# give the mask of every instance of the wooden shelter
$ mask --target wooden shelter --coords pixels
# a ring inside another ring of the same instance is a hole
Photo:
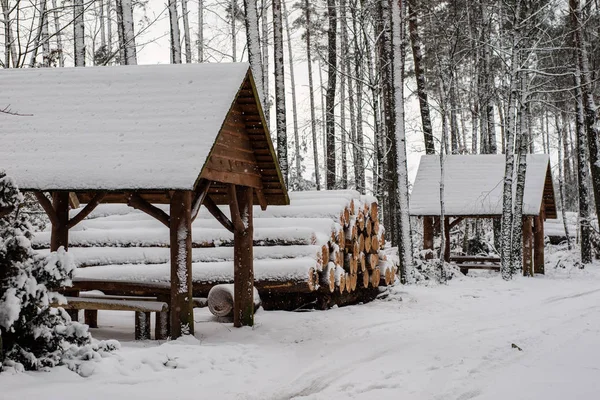
[[[263,210],[269,205],[289,205],[289,200],[270,137],[249,65],[244,63],[200,64],[46,69],[8,70],[0,76],[3,99],[17,115],[0,115],[4,143],[0,148],[0,167],[13,177],[22,191],[33,192],[52,223],[51,250],[69,246],[69,229],[85,218],[99,203],[125,203],[152,216],[170,229],[171,277],[169,333],[173,339],[194,329],[191,269],[191,224],[203,204],[226,229],[234,233],[235,326],[253,325],[253,231],[252,204],[259,204]],[[77,208],[80,202],[87,204],[77,213],[69,213],[69,208]],[[229,205],[230,218],[222,212],[218,205]]]
[[[450,230],[465,218],[500,218],[502,214],[503,185],[505,164],[505,155],[448,155],[444,160],[444,196],[445,251],[446,261],[450,261]],[[548,155],[527,155],[527,165],[523,205],[523,222],[524,274],[544,273],[544,219],[557,219],[557,213],[549,157]],[[422,155],[410,200],[410,215],[423,218],[423,249],[433,249],[434,222],[439,220],[441,214],[440,193],[441,170],[439,156]],[[473,262],[477,258],[460,256],[454,259],[465,269],[486,267],[478,264],[460,264],[469,261]]]

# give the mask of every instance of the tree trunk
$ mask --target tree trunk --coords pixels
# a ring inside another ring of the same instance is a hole
[[[269,86],[269,43],[268,20],[268,0],[262,0],[262,8],[261,6],[262,14],[261,18],[262,24],[262,65],[263,75],[262,79],[263,85],[263,106],[267,125],[270,125],[270,108],[271,104]]]
[[[98,2],[100,26],[100,44],[101,48],[105,48],[106,50],[106,33],[105,20],[106,20],[104,8],[104,0],[99,0]]]
[[[244,0],[245,16],[245,22],[248,56],[253,76],[261,102],[264,107],[263,80],[263,68],[261,56],[258,15],[256,1]]]
[[[230,28],[232,51],[232,61],[235,62],[237,61],[237,54],[236,31],[236,0],[230,0]]]
[[[272,4],[273,12],[274,48],[275,91],[275,97],[277,140],[277,153],[282,175],[287,186],[289,177],[287,139],[286,114],[285,87],[284,62],[283,33],[282,19],[281,0],[273,0]]]
[[[335,98],[337,70],[337,23],[336,0],[327,0],[327,12],[329,24],[328,35],[328,84],[326,96],[326,155],[327,160],[326,167],[326,187],[329,191],[336,188],[336,162],[335,139]]]
[[[348,185],[347,172],[347,143],[346,120],[346,68],[348,52],[347,54],[348,47],[347,42],[346,0],[340,0],[340,13],[339,17],[340,25],[340,47],[341,51],[339,63],[340,77],[340,97],[339,101],[340,107],[340,125],[341,147],[341,174],[339,187],[342,189],[346,189]]]
[[[16,46],[14,45],[15,37],[12,28],[12,20],[10,14],[11,8],[9,5],[8,0],[0,0],[0,4],[2,8],[3,14],[4,25],[5,31],[4,29],[5,48],[4,52],[5,58],[4,62],[5,68],[9,68],[12,62],[13,69],[14,68],[18,67],[19,63]]]
[[[417,82],[417,93],[419,100],[422,125],[426,154],[435,154],[434,140],[428,101],[427,87],[425,77],[425,73],[422,64],[423,57],[421,40],[419,32],[417,9],[418,7],[416,0],[408,0],[409,20],[409,28],[413,57],[415,73],[415,77]]]
[[[198,0],[198,34],[197,45],[198,59],[198,63],[203,63],[205,59],[204,52],[204,36],[203,30],[204,23],[203,25],[204,20],[203,16],[204,8],[204,0]]]
[[[178,17],[177,4],[176,0],[168,0],[168,5],[170,24],[170,60],[171,64],[182,64],[182,59],[180,37],[180,32],[178,22]]]
[[[558,152],[558,162],[559,172],[558,170],[559,189],[561,213],[563,221],[563,226],[565,231],[568,248],[568,250],[572,250],[572,245],[568,227],[568,224],[566,216],[565,188],[565,171],[563,167],[563,150],[562,146],[563,134],[564,132],[560,129],[559,118],[557,113],[555,113],[555,125],[557,129],[558,144],[557,148]]]
[[[191,39],[188,14],[187,0],[181,0],[182,14],[184,34],[184,42],[186,58],[186,63],[192,63],[192,54]]]
[[[119,0],[122,8],[122,22],[123,26],[122,28],[124,39],[123,37],[124,42],[123,46],[124,62],[127,65],[137,65],[137,54],[135,41],[134,24],[133,15],[132,0]],[[175,0],[172,1],[175,5]]]
[[[356,11],[358,7],[358,1],[354,0],[351,10],[353,23],[354,36],[354,69],[356,84],[356,145],[355,143],[356,152],[354,160],[354,165],[356,188],[361,194],[365,194],[364,150],[363,125],[363,116],[362,112],[363,100],[363,78],[364,76],[362,63],[363,57],[359,47],[359,38],[358,19]]]
[[[584,123],[587,137],[589,152],[588,150],[590,164],[597,219],[600,227],[600,156],[599,152],[600,148],[600,122],[594,101],[591,74],[589,66],[589,60],[587,52],[587,44],[583,32],[583,22],[581,10],[581,5],[579,0],[569,0],[570,14],[573,27],[572,31],[573,33],[575,49],[581,84],[581,94],[584,113]]]
[[[295,161],[296,173],[296,190],[300,190],[302,179],[302,159],[300,149],[300,141],[298,123],[297,105],[296,96],[295,78],[293,65],[294,65],[293,51],[292,47],[291,36],[288,18],[288,13],[285,0],[283,2],[283,11],[285,15],[284,19],[287,38],[288,53],[289,59],[290,77],[292,100],[293,126],[294,132]]]
[[[56,0],[52,0],[54,23],[55,32],[57,43],[57,50],[59,54],[59,67],[64,67],[64,58],[62,42],[62,37],[60,25],[59,13]]]
[[[402,0],[392,0],[392,19],[393,61],[395,68],[393,84],[395,103],[394,115],[395,121],[396,163],[397,167],[396,171],[397,191],[393,196],[398,198],[397,220],[398,224],[398,248],[400,259],[400,270],[401,282],[407,283],[410,277],[411,267],[413,263],[411,231],[409,209],[408,176],[406,153],[405,118],[404,107],[404,66],[405,62],[404,11]]]
[[[585,120],[581,86],[581,78],[579,68],[576,66],[575,81],[576,90],[575,94],[576,100],[576,139],[577,167],[579,218],[581,263],[584,265],[592,263],[592,248],[591,237],[592,233],[590,209],[590,202],[592,199],[589,188],[589,173],[587,152],[589,148],[587,145],[587,139],[585,127]]]
[[[311,130],[313,146],[313,152],[315,176],[317,190],[321,190],[321,186],[319,166],[318,144],[317,140],[315,108],[314,91],[311,46],[311,29],[310,0],[304,0],[304,4],[306,20],[306,30],[305,34],[309,84],[309,92],[311,119]]]
[[[85,36],[84,13],[84,9],[83,0],[74,0],[73,11],[74,40],[74,63],[76,67],[85,67]]]

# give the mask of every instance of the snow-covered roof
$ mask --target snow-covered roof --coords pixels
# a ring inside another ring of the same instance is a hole
[[[0,108],[8,108],[19,115],[0,114],[0,167],[15,179],[20,188],[34,190],[79,190],[83,189],[106,190],[133,189],[193,189],[224,121],[249,71],[247,63],[221,63],[217,64],[201,64],[68,68],[6,69],[0,75]]]
[[[505,155],[447,155],[444,160],[444,196],[445,214],[451,216],[497,216],[502,214],[502,203]],[[538,216],[543,201],[546,208],[546,217],[556,219],[556,210],[550,172],[548,155],[528,155],[523,206],[523,215]],[[435,155],[423,155],[421,159],[410,200],[410,214],[418,216],[431,216],[440,215],[440,158]]]

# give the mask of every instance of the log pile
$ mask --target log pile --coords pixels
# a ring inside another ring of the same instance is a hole
[[[384,229],[378,218],[378,203],[374,197],[361,195],[353,190],[290,192],[290,206],[270,206],[266,211],[254,208],[254,258],[255,282],[265,309],[295,309],[305,304],[312,304],[321,308],[369,300],[379,292],[378,288],[394,282],[398,268],[381,251],[384,245]],[[145,282],[154,284],[169,281],[169,266],[168,231],[157,221],[136,210],[120,205],[101,205],[70,233],[70,251],[78,265],[74,282],[82,290],[93,288],[102,290],[102,281],[110,282],[107,294],[134,294],[126,289],[133,286],[139,288]],[[205,210],[201,210],[193,225],[193,284],[195,297],[206,297],[215,284],[233,283],[233,235],[226,230]],[[33,245],[42,253],[49,244],[49,233],[41,232],[34,238]],[[222,207],[224,214],[228,215],[228,209]]]

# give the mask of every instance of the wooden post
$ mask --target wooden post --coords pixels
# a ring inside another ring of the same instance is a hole
[[[50,251],[57,251],[59,247],[63,246],[66,251],[68,248],[68,236],[69,228],[68,230],[69,216],[69,192],[54,192],[52,195],[52,202],[57,222],[52,224]]]
[[[423,218],[423,250],[431,250],[426,254],[425,259],[429,259],[433,258],[434,236],[433,217],[425,216]]]
[[[170,312],[170,335],[173,340],[184,334],[194,334],[192,284],[191,251],[191,213],[192,191],[174,191],[171,197],[170,206],[170,247],[171,269],[171,287],[169,308]]]
[[[96,310],[84,310],[84,318],[85,324],[86,324],[91,328],[97,328],[98,326],[98,321],[97,323],[98,317],[98,311]]]
[[[445,244],[445,248],[444,261],[446,262],[450,262],[450,226],[449,217],[445,217],[444,220],[444,224]]]
[[[135,311],[135,340],[147,340],[151,339],[151,312],[143,312]]]
[[[524,216],[523,219],[523,276],[534,276],[533,270],[532,249],[532,238],[533,234],[532,229],[533,222],[531,216]]]
[[[542,211],[539,216],[534,217],[534,273],[545,274],[544,267],[544,216]]]
[[[249,187],[241,187],[239,186],[230,188],[230,207],[233,225],[234,225],[234,327],[249,326],[253,326],[254,322],[254,295],[253,254],[253,215],[252,211],[253,201],[253,189]]]

